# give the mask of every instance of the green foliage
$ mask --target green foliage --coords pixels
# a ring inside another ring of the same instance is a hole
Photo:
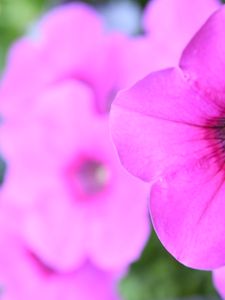
[[[39,15],[44,11],[47,6],[47,0],[32,0],[34,1],[26,0],[0,0],[0,66],[2,66],[4,62],[7,49],[12,42],[21,35],[31,26],[33,21],[38,18]]]
[[[156,300],[181,299],[181,297],[186,297],[198,295],[211,296],[215,299],[218,299],[215,291],[212,285],[211,276],[210,272],[199,271],[188,268],[180,264],[174,259],[168,253],[163,247],[157,238],[155,233],[153,232],[149,241],[147,244],[139,261],[138,261],[131,266],[129,274],[122,280],[120,289],[125,300]]]

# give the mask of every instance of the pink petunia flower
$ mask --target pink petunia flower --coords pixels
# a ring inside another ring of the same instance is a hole
[[[149,235],[150,229],[147,212],[147,204],[148,186],[127,173],[121,166],[110,138],[108,127],[108,105],[118,88],[118,69],[121,65],[121,56],[119,50],[123,48],[126,38],[122,34],[106,31],[97,13],[85,4],[69,4],[54,9],[40,20],[33,36],[25,37],[16,43],[9,56],[9,62],[1,84],[0,95],[2,112],[5,121],[1,131],[2,151],[7,161],[8,167],[3,193],[8,205],[12,204],[12,209],[16,209],[21,217],[19,228],[30,247],[48,264],[59,270],[73,270],[81,265],[88,258],[104,269],[124,269],[132,261],[138,258]],[[138,219],[137,224],[132,221]]]
[[[113,138],[117,147],[122,163],[129,171],[152,185],[150,200],[150,211],[154,226],[160,239],[167,249],[181,262],[191,267],[203,269],[211,269],[225,265],[225,237],[224,233],[225,223],[224,196],[225,192],[224,177],[224,111],[225,105],[224,88],[225,84],[224,75],[225,60],[224,55],[225,45],[224,40],[225,8],[220,8],[206,23],[191,41],[184,51],[178,67],[157,72],[146,77],[130,89],[121,93],[112,105],[111,122]]]
[[[73,3],[57,7],[44,16],[29,35],[22,38],[15,43],[9,53],[7,68],[2,79],[1,88],[1,99],[6,99],[9,101],[1,101],[1,109],[5,116],[11,116],[14,110],[16,115],[18,111],[26,109],[33,105],[32,99],[45,88],[51,84],[67,78],[75,78],[84,81],[93,88],[96,98],[96,104],[99,110],[105,112],[108,104],[107,101],[111,94],[114,94],[117,87],[117,77],[120,60],[119,50],[125,42],[125,36],[118,32],[111,32],[107,31],[100,16],[96,11],[89,6],[81,3],[71,4]],[[11,87],[13,83],[14,89],[14,94],[11,93]],[[17,99],[13,96],[17,94]],[[11,102],[13,102],[13,108]]]
[[[10,219],[1,216],[0,237],[0,296],[2,300],[6,300],[23,299],[23,300],[36,299],[58,300],[62,299],[71,300],[77,299],[82,300],[114,300],[119,299],[116,290],[116,276],[111,272],[105,272],[97,268],[89,262],[85,262],[81,267],[74,271],[70,272],[60,272],[46,265],[24,242],[18,235],[12,223],[8,224]]]
[[[5,122],[1,129],[1,143],[3,153],[8,163],[8,167],[2,192],[6,201],[21,217],[18,228],[29,246],[47,264],[61,271],[73,270],[81,265],[87,258],[103,269],[123,269],[132,261],[138,258],[149,235],[149,225],[147,213],[147,202],[148,186],[127,173],[121,166],[110,138],[108,127],[108,114],[99,114],[96,109],[92,90],[84,84],[72,78],[51,85],[36,96],[35,103],[28,115]]]

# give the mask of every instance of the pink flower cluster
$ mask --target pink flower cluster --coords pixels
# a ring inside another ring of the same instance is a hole
[[[129,86],[151,72],[177,63],[181,50],[200,26],[220,4],[215,0],[183,1],[182,7],[179,0],[155,0],[148,5],[143,18],[144,36],[130,37],[118,31],[108,31],[96,11],[84,4],[69,4],[54,9],[42,18],[33,32],[17,41],[10,51],[7,65],[0,87],[0,103],[2,118],[0,133],[1,152],[7,164],[6,172],[1,190],[0,219],[0,283],[3,300],[21,299],[114,300],[119,297],[116,287],[117,281],[133,261],[138,259],[150,233],[150,223],[148,215],[149,184],[128,173],[121,165],[109,133],[109,110],[113,99],[118,91]],[[224,238],[222,234],[224,224],[222,203],[223,175],[223,103],[222,84],[223,52],[222,29],[224,14],[223,9],[210,19],[184,52],[179,67],[156,73],[147,77],[132,88],[120,94],[113,105],[111,120],[113,137],[123,163],[128,170],[142,179],[151,182],[150,210],[155,228],[166,248],[181,261],[192,266],[202,268],[215,268],[225,263]],[[213,56],[216,50],[219,57]]]

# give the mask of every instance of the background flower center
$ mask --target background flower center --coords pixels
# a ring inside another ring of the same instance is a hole
[[[100,192],[104,190],[108,183],[109,179],[109,171],[106,165],[103,163],[99,161],[91,159],[86,159],[81,162],[78,166],[75,171],[76,183],[78,186],[78,188],[88,195],[92,195]]]

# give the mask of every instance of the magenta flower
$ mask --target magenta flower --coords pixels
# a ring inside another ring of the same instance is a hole
[[[37,300],[43,299],[52,300],[57,300],[61,299],[72,300],[76,299],[83,300],[114,300],[118,299],[116,289],[116,278],[115,274],[108,272],[104,272],[87,262],[74,272],[60,272],[46,265],[35,253],[31,251],[23,241],[16,233],[12,225],[6,226],[9,220],[3,220],[1,215],[0,240],[0,294],[2,300],[10,300],[19,299],[28,300],[32,299]]]
[[[126,38],[119,33],[110,33],[105,30],[100,18],[94,10],[83,4],[70,4],[56,8],[42,19],[31,37],[25,37],[14,46],[9,57],[9,63],[3,78],[0,92],[1,106],[5,122],[1,130],[2,149],[8,164],[7,174],[3,193],[5,198],[21,216],[20,229],[28,245],[48,264],[59,270],[75,270],[88,258],[99,266],[105,269],[124,269],[132,261],[138,258],[149,235],[150,227],[147,214],[147,204],[148,186],[128,174],[121,166],[108,132],[108,110],[111,99],[117,90],[120,81],[118,69],[122,67],[121,60]],[[132,221],[138,219],[137,224]]]
[[[61,271],[73,270],[81,265],[87,258],[103,269],[117,269],[126,268],[129,263],[138,258],[149,234],[149,225],[147,213],[147,202],[148,186],[127,173],[121,166],[110,138],[108,127],[108,115],[98,113],[94,104],[94,95],[91,89],[72,78],[56,83],[43,90],[36,98],[35,104],[26,116],[8,121],[2,126],[1,133],[2,150],[8,163],[6,178],[2,192],[7,205],[11,205],[21,217],[18,227],[30,248],[47,264]]]
[[[1,99],[9,99],[8,101],[2,101],[1,108],[5,115],[12,115],[13,110],[10,99],[12,98],[15,113],[17,114],[19,109],[23,110],[31,105],[32,107],[32,99],[46,87],[55,82],[69,78],[74,78],[79,79],[85,82],[93,88],[95,93],[99,110],[105,111],[108,107],[110,99],[108,99],[112,94],[114,95],[117,88],[117,76],[121,58],[119,54],[120,47],[123,47],[125,36],[117,32],[107,32],[100,17],[94,9],[85,4],[77,3],[57,7],[44,16],[30,35],[19,40],[12,48],[9,54],[7,69],[2,80],[1,93]],[[14,87],[14,95],[11,91],[12,83]],[[27,85],[28,80],[30,84]]]
[[[112,134],[122,162],[129,171],[142,179],[151,183],[150,211],[154,226],[160,239],[165,246],[179,261],[194,268],[211,269],[225,264],[225,216],[224,195],[225,191],[224,178],[224,110],[225,106],[224,91],[225,82],[224,77],[225,60],[224,56],[225,46],[224,40],[225,8],[221,8],[206,23],[191,41],[184,51],[180,61],[179,67],[153,73],[142,80],[129,90],[122,92],[113,104],[111,118]]]

